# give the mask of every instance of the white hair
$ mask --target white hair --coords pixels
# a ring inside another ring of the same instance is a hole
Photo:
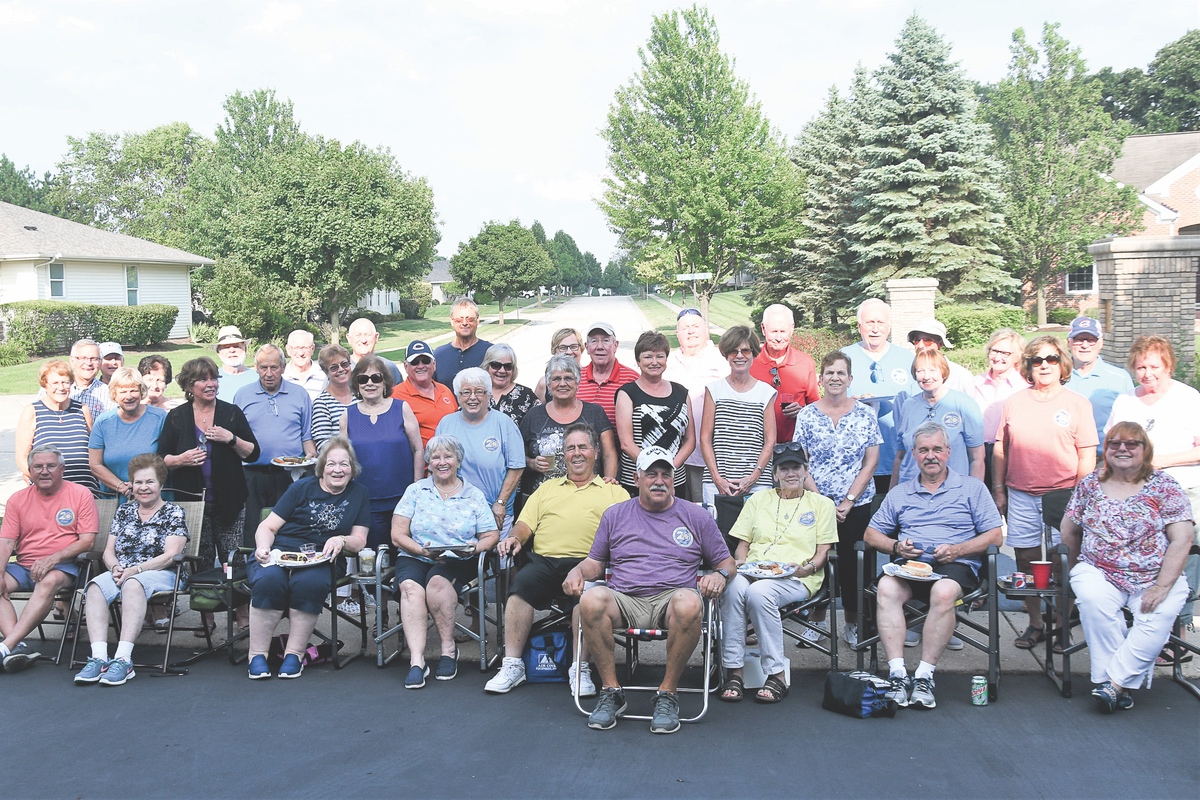
[[[856,321],[860,324],[863,320],[863,316],[866,311],[880,306],[886,312],[888,320],[890,321],[890,306],[882,300],[877,298],[869,298],[860,304],[856,312]]]

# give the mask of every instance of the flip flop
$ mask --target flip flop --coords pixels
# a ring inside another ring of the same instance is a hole
[[[1045,641],[1045,629],[1036,627],[1029,625],[1021,635],[1017,637],[1014,644],[1017,649],[1030,650],[1037,644]]]
[[[742,676],[736,675],[730,675],[722,685],[720,690],[719,699],[724,702],[740,702],[744,697],[744,680]],[[727,696],[727,693],[732,693]]]

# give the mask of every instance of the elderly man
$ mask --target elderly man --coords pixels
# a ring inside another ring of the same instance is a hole
[[[948,339],[946,325],[931,317],[920,320],[908,335],[908,340],[916,349],[931,348],[940,351],[954,348]],[[946,358],[951,371],[946,381],[947,387],[966,393],[969,397],[974,395],[974,378],[966,368]]]
[[[891,472],[896,450],[894,399],[898,393],[914,391],[915,385],[910,374],[914,354],[903,347],[890,344],[888,340],[891,328],[890,307],[880,299],[867,299],[857,309],[857,323],[861,341],[843,348],[852,365],[852,380],[849,392],[854,397],[868,402],[877,409],[878,421],[883,440],[875,473],[877,495],[881,498],[889,489]]]
[[[303,455],[311,458],[317,455],[312,434],[312,400],[303,389],[282,379],[285,362],[283,351],[274,344],[264,344],[255,353],[255,366],[258,380],[239,389],[233,403],[241,408],[260,447],[259,459],[244,466],[247,488],[245,537],[247,546],[253,546],[253,537],[263,509],[275,505],[292,483],[289,470],[272,462],[274,458]]]
[[[75,377],[70,393],[70,397],[88,407],[94,421],[105,411],[115,408],[116,404],[109,395],[108,387],[99,376],[102,359],[99,345],[92,339],[81,339],[74,343],[70,351],[70,362]]]
[[[775,388],[775,410],[777,434],[776,440],[782,442],[790,441],[793,437],[796,417],[802,407],[819,399],[819,393],[815,365],[810,356],[792,347],[791,340],[795,328],[793,312],[782,304],[773,304],[765,309],[762,320],[763,347],[752,363],[750,372],[753,377]]]
[[[697,308],[684,308],[678,314],[676,331],[679,344],[668,356],[664,379],[682,385],[688,390],[693,420],[702,420],[705,387],[712,382],[726,377],[730,371],[729,365],[709,336],[709,326]],[[698,446],[685,462],[687,474],[687,499],[699,502],[701,498],[704,466],[703,458]]]
[[[437,348],[434,352],[436,364],[435,382],[451,387],[455,377],[461,370],[472,367],[482,367],[483,358],[491,343],[476,336],[480,321],[478,307],[473,301],[467,298],[461,298],[455,302],[451,309],[451,322],[455,332],[454,340]]]
[[[100,379],[107,387],[114,372],[124,366],[124,357],[123,350],[120,344],[115,342],[104,342],[99,347],[101,359],[100,370]]]
[[[327,382],[327,376],[313,360],[315,345],[314,337],[310,332],[303,330],[295,330],[290,333],[287,341],[286,350],[289,360],[283,374],[283,379],[304,388],[313,401],[321,394]]]
[[[604,482],[594,471],[600,443],[595,430],[583,423],[575,423],[564,431],[564,458],[567,468],[566,477],[547,480],[531,495],[510,535],[496,546],[501,556],[515,556],[533,539],[533,550],[513,581],[505,608],[505,655],[499,671],[484,687],[488,693],[505,693],[525,682],[526,674],[522,655],[533,623],[534,609],[545,610],[563,591],[563,583],[569,574],[588,554],[603,514],[609,507],[628,500],[628,494],[619,486]],[[596,692],[585,655],[581,653],[580,696],[593,696]],[[575,668],[571,665],[569,686],[573,688],[576,681]]]
[[[375,353],[375,348],[379,335],[374,324],[367,318],[358,318],[353,321],[348,328],[347,339],[351,347],[351,362],[355,365],[362,357]],[[399,367],[389,359],[380,356],[387,365],[392,375],[393,385],[398,385],[405,379]]]
[[[1072,321],[1068,335],[1068,345],[1072,358],[1074,371],[1066,386],[1091,402],[1101,450],[1107,423],[1115,398],[1134,389],[1133,382],[1127,370],[1108,363],[1100,356],[1103,346],[1103,331],[1099,321],[1085,316],[1079,316]]]
[[[435,381],[436,363],[432,350],[426,342],[417,340],[408,345],[406,351],[407,379],[395,385],[392,392],[393,398],[402,400],[410,406],[419,425],[423,446],[433,437],[442,418],[458,410],[457,400],[450,388]]]
[[[220,372],[217,398],[225,402],[233,403],[237,392],[243,387],[255,382],[258,376],[255,370],[246,368],[247,342],[237,326],[227,325],[220,328],[215,348]]]
[[[978,587],[981,558],[989,545],[1001,545],[1001,516],[983,482],[949,469],[950,441],[946,429],[936,422],[926,422],[914,432],[913,452],[921,470],[917,477],[900,484],[888,493],[863,536],[868,546],[895,557],[932,562],[932,571],[945,577],[932,582],[912,580],[885,575],[879,579],[877,605],[878,631],[888,662],[891,690],[887,696],[901,706],[935,708],[934,673],[939,658],[947,647],[955,627],[955,607],[961,598]],[[910,679],[904,660],[906,626],[903,605],[912,598],[928,603],[929,611],[923,626],[921,662]]]
[[[603,731],[612,728],[628,705],[616,676],[613,631],[616,627],[668,629],[666,671],[655,698],[650,732],[668,735],[680,729],[677,683],[700,636],[704,600],[720,597],[737,568],[711,515],[694,503],[675,499],[672,456],[660,447],[648,447],[636,459],[639,496],[605,510],[588,557],[568,573],[562,588],[569,596],[581,596],[579,611],[584,638],[602,681],[601,693],[587,726]],[[612,570],[607,586],[594,586],[584,591],[585,582],[603,577],[606,563]],[[701,567],[707,564],[715,571],[698,578]]]
[[[43,622],[57,593],[72,586],[78,575],[75,557],[93,548],[98,526],[97,508],[89,490],[64,479],[62,453],[54,445],[41,445],[33,448],[28,457],[32,485],[18,491],[8,500],[0,532],[0,562],[7,565],[0,587],[0,664],[5,672],[20,672],[41,656],[22,640]],[[33,592],[18,618],[9,595],[17,591]]]
[[[579,400],[600,405],[612,425],[616,426],[615,407],[615,394],[620,387],[638,379],[639,373],[619,363],[616,357],[619,344],[613,327],[605,322],[598,321],[589,326],[586,336],[585,347],[591,362],[582,369],[577,394]]]

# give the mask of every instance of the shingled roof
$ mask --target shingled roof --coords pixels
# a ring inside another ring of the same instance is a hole
[[[1128,137],[1125,141],[1121,157],[1115,161],[1110,174],[1113,179],[1143,192],[1161,178],[1200,153],[1200,132],[1180,132],[1176,133],[1137,135]]]
[[[114,233],[0,201],[0,258],[5,260],[32,258],[47,259],[59,257],[65,260],[93,260],[134,261],[204,265],[216,263],[211,259],[130,236]]]
[[[450,263],[448,259],[437,259],[430,264],[430,271],[424,276],[424,281],[433,284],[444,284],[453,281],[453,277],[450,273],[449,268]]]

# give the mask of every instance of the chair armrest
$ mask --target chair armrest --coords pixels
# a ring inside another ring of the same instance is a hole
[[[75,561],[80,564],[91,562],[102,562],[103,553],[90,551],[79,554],[75,557]]]

